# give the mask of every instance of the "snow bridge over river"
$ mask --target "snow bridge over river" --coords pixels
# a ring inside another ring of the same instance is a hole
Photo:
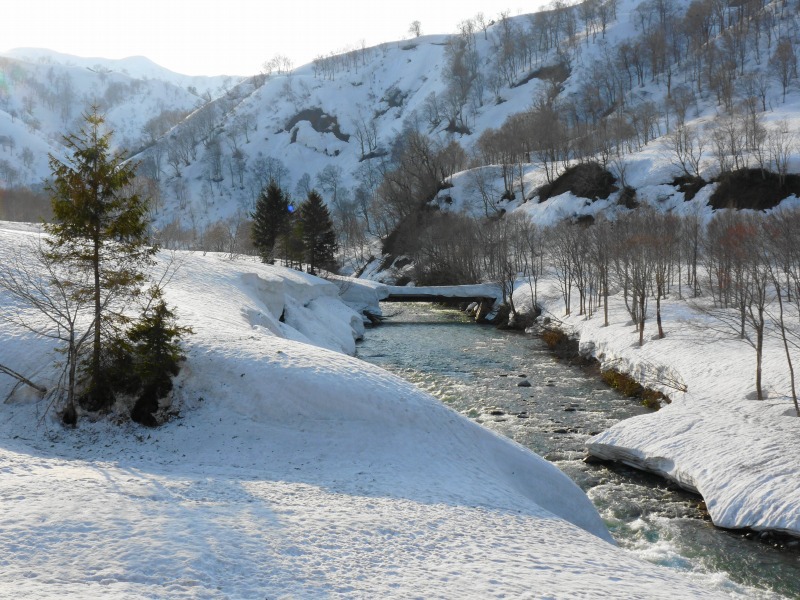
[[[411,286],[382,286],[380,301],[385,302],[423,302],[446,303],[460,302],[474,305],[468,310],[478,322],[494,322],[498,314],[498,310],[502,301],[502,291],[499,286],[491,284],[475,284],[471,285],[415,287]]]
[[[379,322],[381,318],[380,302],[402,302],[465,303],[474,305],[469,311],[479,321],[493,321],[497,315],[502,301],[502,291],[499,285],[489,284],[456,285],[452,286],[393,286],[368,280],[339,277],[332,279],[339,284],[342,299],[372,322]]]
[[[502,292],[499,286],[491,284],[475,284],[471,285],[441,286],[414,287],[410,286],[384,286],[381,291],[387,294],[380,299],[384,302],[450,302],[457,301],[481,303],[490,307],[498,305],[502,300]]]

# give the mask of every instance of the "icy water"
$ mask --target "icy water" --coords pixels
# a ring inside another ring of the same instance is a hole
[[[649,561],[686,572],[689,577],[738,598],[800,598],[800,552],[780,550],[713,527],[699,506],[699,498],[676,489],[661,479],[631,469],[584,463],[584,443],[590,436],[622,420],[648,411],[613,391],[595,377],[554,359],[539,338],[475,325],[457,311],[416,304],[385,304],[382,311],[389,317],[382,326],[368,330],[357,351],[360,358],[400,375],[461,413],[535,451],[558,466],[583,488],[593,501],[619,545]],[[519,387],[521,381],[530,381],[531,387]]]

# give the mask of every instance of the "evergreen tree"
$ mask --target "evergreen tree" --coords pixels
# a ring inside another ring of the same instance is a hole
[[[314,274],[317,267],[331,268],[334,263],[334,254],[337,248],[336,236],[330,214],[319,193],[311,189],[306,200],[299,208],[299,227],[306,258],[309,265],[309,273]]]
[[[153,415],[158,409],[158,399],[165,397],[173,387],[171,378],[179,372],[179,363],[182,357],[180,341],[184,334],[192,333],[192,329],[179,326],[173,311],[169,309],[157,289],[153,299],[155,303],[144,314],[140,321],[130,328],[127,335],[131,348],[132,367],[141,393],[131,412],[131,417],[135,422],[154,427],[157,423]]]
[[[84,123],[78,133],[65,136],[63,142],[70,155],[63,161],[50,154],[50,165],[53,177],[47,187],[51,195],[54,221],[45,227],[50,236],[48,240],[48,254],[53,260],[89,274],[86,285],[70,286],[70,292],[77,298],[88,300],[93,306],[93,339],[91,355],[85,366],[86,393],[81,400],[86,407],[95,410],[109,406],[114,399],[110,381],[104,376],[103,341],[117,336],[129,319],[122,314],[126,304],[138,294],[145,279],[144,268],[151,263],[155,249],[147,241],[147,202],[131,190],[136,165],[126,162],[123,154],[110,151],[111,132],[104,130],[104,119],[93,106],[91,111],[83,115]]]
[[[288,197],[277,184],[274,180],[270,180],[269,184],[262,190],[256,204],[255,211],[250,215],[253,219],[252,240],[263,262],[273,264],[275,260],[275,246],[278,239],[289,232],[291,218],[290,205]]]

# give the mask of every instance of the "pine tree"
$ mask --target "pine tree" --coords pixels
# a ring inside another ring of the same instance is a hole
[[[132,367],[141,389],[141,393],[131,412],[131,417],[135,422],[154,427],[157,423],[153,415],[158,409],[158,399],[165,397],[173,387],[171,378],[179,372],[179,363],[182,357],[180,341],[184,334],[192,333],[192,329],[178,326],[174,312],[170,310],[157,291],[154,302],[139,321],[128,331],[127,338],[131,346]]]
[[[86,407],[95,410],[109,406],[114,400],[111,384],[104,375],[103,341],[117,336],[128,320],[123,313],[125,305],[138,294],[145,279],[144,270],[151,263],[155,248],[147,242],[147,201],[131,190],[135,175],[135,165],[125,161],[123,153],[110,151],[111,132],[104,130],[104,119],[93,106],[91,111],[83,115],[84,123],[78,133],[65,136],[62,141],[70,153],[65,162],[50,154],[50,165],[53,178],[47,185],[51,195],[54,221],[45,227],[50,236],[48,240],[48,254],[55,261],[83,271],[89,275],[87,284],[71,287],[71,293],[93,304],[93,340],[90,358],[85,366],[86,393],[81,400]]]
[[[317,267],[329,268],[334,265],[334,255],[338,247],[336,240],[336,236],[330,214],[319,193],[315,190],[311,190],[306,201],[299,208],[299,227],[307,261],[309,265],[309,273],[314,274]]]
[[[289,232],[291,216],[289,199],[273,179],[261,192],[256,204],[255,211],[250,215],[253,219],[252,240],[263,262],[271,264],[275,263],[275,246],[278,239]]]

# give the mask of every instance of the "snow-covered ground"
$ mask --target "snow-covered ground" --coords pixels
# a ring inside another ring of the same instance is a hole
[[[658,340],[654,317],[646,326],[644,347],[638,347],[638,335],[619,294],[609,302],[609,326],[604,328],[602,310],[589,319],[576,314],[566,317],[556,282],[548,279],[540,283],[539,301],[548,316],[565,331],[579,339],[582,351],[594,355],[604,366],[630,373],[635,379],[670,396],[672,403],[657,412],[625,420],[588,441],[589,452],[601,458],[617,460],[661,474],[702,495],[714,524],[724,527],[778,530],[800,536],[800,457],[796,450],[800,424],[789,395],[790,386],[784,351],[779,339],[770,336],[765,343],[763,374],[767,400],[755,400],[755,350],[682,300],[672,299],[662,304],[665,338]],[[526,282],[515,291],[516,306],[530,305],[530,289]],[[674,389],[674,384],[687,386],[685,393]]]
[[[157,430],[82,418],[77,430],[63,429],[33,396],[3,375],[0,392],[6,400],[0,414],[0,597],[110,597],[114,598],[395,597],[698,597],[714,594],[668,570],[652,566],[615,547],[590,501],[564,474],[531,452],[476,425],[397,377],[347,355],[362,327],[360,316],[338,299],[336,285],[301,273],[219,255],[182,254],[181,267],[167,289],[167,299],[195,332],[186,342],[187,360],[177,381],[173,402],[181,414]],[[0,362],[45,385],[52,385],[60,356],[47,344],[0,322]],[[18,246],[35,233],[1,225],[0,250]]]

